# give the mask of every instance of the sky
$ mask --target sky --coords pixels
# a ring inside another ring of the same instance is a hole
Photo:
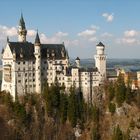
[[[106,46],[106,50],[107,58],[136,58],[140,59],[140,15],[139,17],[140,9],[140,0],[76,0],[11,0],[1,0],[0,3],[0,49],[4,48],[6,44],[6,39],[8,35],[11,41],[17,41],[17,30],[20,17],[22,11],[28,32],[27,37],[27,41],[34,42],[37,29],[40,35],[41,43],[50,43],[54,44],[59,43],[59,44],[64,43],[68,51],[71,58],[75,58],[78,56],[81,58],[94,58],[94,54],[96,53],[96,44],[101,41]]]

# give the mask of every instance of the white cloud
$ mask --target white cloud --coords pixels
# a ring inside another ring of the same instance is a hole
[[[114,14],[113,13],[111,14],[107,13],[103,13],[102,15],[106,20],[108,22],[112,22],[114,19]]]
[[[97,30],[101,29],[100,28],[100,27],[95,25],[91,25],[91,28]]]
[[[136,45],[138,43],[137,39],[133,38],[123,38],[122,41],[122,43],[127,44],[129,44],[130,45],[135,43]]]
[[[92,42],[96,42],[97,41],[97,37],[92,37],[88,39],[90,40],[88,41]]]
[[[9,27],[0,25],[0,33],[2,37],[3,35],[6,36],[16,36],[17,34],[17,29],[14,27]]]
[[[68,33],[59,31],[59,32],[56,33],[56,36],[61,37],[69,36],[68,35]]]
[[[127,37],[134,37],[138,35],[138,32],[135,30],[128,30],[124,32],[124,36]]]
[[[107,32],[106,32],[100,35],[102,36],[100,37],[107,38],[113,37],[113,35]]]
[[[32,37],[36,35],[36,31],[34,30],[28,30],[27,32],[27,36]]]
[[[42,43],[61,43],[65,41],[63,40],[67,40],[64,38],[68,36],[68,33],[65,33],[60,31],[58,32],[52,36],[51,37],[47,37],[44,33],[40,34],[40,38]]]
[[[99,30],[100,29],[99,26],[93,25],[91,25],[90,28],[87,29],[78,33],[77,35],[80,37],[88,38],[88,39],[96,35],[98,29]]]
[[[79,33],[78,32],[78,36],[87,37],[91,36],[96,34],[96,30],[94,29],[86,29],[86,30]]]

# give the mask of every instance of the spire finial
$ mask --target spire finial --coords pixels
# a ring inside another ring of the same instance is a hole
[[[23,13],[21,11],[21,18],[20,16],[19,26],[23,27],[21,28],[23,29],[27,28],[25,26],[24,18],[23,17]]]

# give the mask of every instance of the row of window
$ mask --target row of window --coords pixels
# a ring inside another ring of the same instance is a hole
[[[29,82],[34,82],[35,82],[35,79],[33,79],[31,80],[30,78]],[[25,79],[25,83],[27,83],[28,81],[29,80]],[[18,80],[18,83],[21,83],[21,80]]]
[[[22,64],[26,64],[26,62],[25,61],[21,62],[19,60],[18,65]],[[35,64],[35,61],[28,61],[28,64]],[[55,64],[62,64],[62,61],[55,61]],[[47,64],[47,61],[44,61],[44,64]],[[52,63],[52,61],[49,61],[49,63]]]

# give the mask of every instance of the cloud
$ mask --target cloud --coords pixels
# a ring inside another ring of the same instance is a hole
[[[0,33],[2,37],[3,35],[6,36],[16,36],[17,34],[17,29],[14,27],[9,27],[0,25]]]
[[[68,35],[68,33],[62,32],[60,31],[56,33],[56,36],[61,37],[69,36]]]
[[[96,34],[96,30],[94,29],[86,29],[86,30],[79,33],[78,32],[78,36],[84,37],[88,37]]]
[[[138,35],[138,32],[135,30],[128,30],[124,32],[124,36],[127,37],[134,37]]]
[[[113,13],[111,14],[107,13],[103,13],[102,15],[106,20],[108,22],[112,22],[114,19],[114,14]]]
[[[96,42],[97,41],[97,37],[92,37],[88,39],[90,40],[88,41],[92,42]]]
[[[97,30],[101,29],[100,28],[100,27],[95,25],[91,25],[91,28]]]
[[[107,38],[113,37],[113,35],[107,32],[106,32],[100,35],[102,36],[100,37]]]
[[[27,36],[32,37],[36,35],[36,31],[34,30],[28,30],[27,32]]]

